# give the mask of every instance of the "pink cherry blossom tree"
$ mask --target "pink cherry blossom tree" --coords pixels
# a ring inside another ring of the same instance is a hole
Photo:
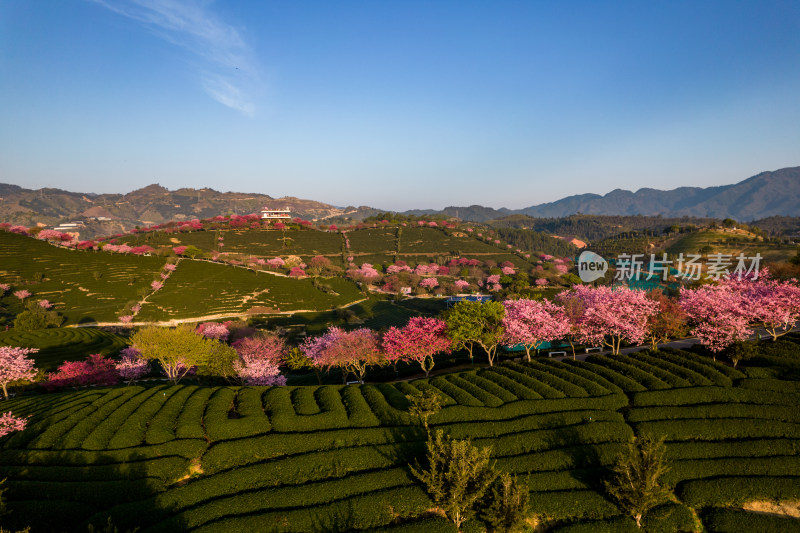
[[[129,382],[135,381],[149,373],[150,371],[149,361],[141,357],[141,353],[133,347],[129,346],[121,351],[121,360],[115,364],[116,370],[123,379]]]
[[[8,394],[7,387],[9,383],[22,380],[30,381],[34,379],[37,373],[33,360],[26,357],[30,354],[37,353],[39,349],[33,348],[25,348],[5,346],[0,346],[0,386],[2,386],[4,397],[8,399]]]
[[[311,359],[317,367],[329,369],[341,368],[344,382],[349,374],[354,373],[362,383],[368,365],[381,364],[384,360],[378,341],[377,335],[371,330],[367,328],[360,328],[349,332],[337,327],[330,327],[326,333],[318,337],[308,339],[301,345],[301,349],[307,357]]]
[[[433,277],[429,278],[422,279],[419,283],[420,287],[428,290],[432,290],[439,285],[437,278]]]
[[[27,422],[27,418],[14,417],[11,411],[7,411],[0,416],[0,438],[15,431],[21,431],[25,429]]]
[[[504,301],[505,313],[503,320],[503,326],[505,330],[505,340],[510,344],[520,344],[525,348],[527,361],[530,361],[530,349],[538,349],[543,343],[563,338],[569,333],[569,322],[563,308],[554,304],[546,299],[539,301],[526,299]]]
[[[20,300],[24,300],[32,295],[30,291],[23,289],[15,291],[14,291],[13,295]]]
[[[281,374],[279,366],[286,352],[285,340],[281,337],[271,333],[249,337],[235,341],[232,345],[237,351],[239,358],[234,364],[234,369],[239,377],[247,385],[269,386],[286,384],[286,377]]]
[[[451,340],[446,336],[447,325],[444,321],[436,318],[420,317],[414,317],[402,328],[392,327],[384,334],[382,344],[389,360],[396,361],[417,362],[428,377],[434,365],[434,356],[438,353],[451,353],[452,349]]]
[[[229,331],[225,324],[214,322],[205,322],[198,325],[196,332],[206,338],[224,341],[228,338],[230,332]]]
[[[686,314],[692,327],[691,334],[697,337],[703,345],[709,348],[714,355],[739,340],[746,340],[752,333],[749,324],[751,317],[745,294],[730,283],[722,283],[715,285],[704,285],[695,289],[682,289],[680,293],[679,302]]]
[[[580,321],[580,337],[583,342],[592,343],[600,343],[611,348],[612,354],[617,355],[623,340],[633,344],[640,344],[647,335],[648,318],[658,312],[658,303],[648,299],[645,291],[633,290],[623,287],[612,288],[604,286],[596,287],[585,285],[576,285],[573,289],[574,297],[581,301],[584,311]]]
[[[745,280],[739,281],[734,279],[727,281],[734,289],[742,292],[752,321],[760,323],[775,341],[779,337],[788,333],[793,329],[800,318],[800,287],[795,280],[780,281],[773,278],[766,268],[760,271],[756,280]]]

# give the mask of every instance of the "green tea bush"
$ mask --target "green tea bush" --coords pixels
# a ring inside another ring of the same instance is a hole
[[[566,371],[583,378],[607,390],[607,393],[620,393],[624,392],[622,388],[610,380],[588,369],[587,364],[581,361],[565,359],[560,361],[555,361],[551,359],[543,360],[542,364],[553,366],[558,366],[562,368]],[[638,385],[638,383],[631,381],[632,384]]]
[[[760,390],[765,390],[779,392],[785,392],[800,395],[800,381],[785,381],[777,379],[743,379],[738,384],[739,387],[747,389]]]
[[[626,364],[651,374],[671,387],[688,387],[694,384],[688,380],[668,371],[664,365],[653,364],[642,358],[635,358],[632,356],[624,354],[617,355],[613,359],[621,364]]]
[[[499,398],[502,403],[517,401],[519,398],[507,389],[490,379],[486,379],[483,372],[476,373],[472,372],[463,372],[458,374],[458,377],[487,392],[497,398]]]
[[[599,383],[596,375],[590,378],[577,371],[579,367],[571,367],[559,361],[548,359],[537,360],[530,363],[533,367],[554,375],[564,380],[585,390],[591,396],[602,396],[615,392],[619,392],[619,388],[612,385],[604,379],[605,384]]]
[[[347,411],[349,423],[351,427],[372,427],[379,426],[380,422],[370,408],[361,392],[360,387],[354,385],[350,385],[342,388],[342,401]]]
[[[683,503],[691,507],[717,507],[733,505],[740,505],[746,501],[767,499],[772,500],[795,500],[800,498],[800,477],[766,477],[730,476],[686,481],[679,484],[676,488],[676,494]]]
[[[672,406],[701,404],[708,403],[750,403],[762,405],[777,405],[796,404],[800,403],[800,396],[790,393],[765,390],[753,390],[738,388],[708,387],[696,387],[683,390],[650,391],[633,394],[632,403],[636,407],[674,405]]]
[[[722,365],[706,359],[698,360],[696,356],[688,352],[670,349],[671,348],[660,348],[659,353],[659,357],[666,361],[691,370],[713,382],[709,384],[729,387],[733,385],[733,379],[717,367]],[[697,385],[701,385],[698,381]]]
[[[640,407],[632,410],[628,415],[628,422],[638,422],[658,420],[699,419],[734,418],[748,418],[794,422],[800,422],[800,413],[796,407],[786,406],[743,404],[729,404],[722,403],[685,406],[674,406]]]
[[[537,414],[502,420],[474,422],[465,422],[436,426],[442,429],[450,436],[457,439],[474,438],[492,438],[537,430],[549,430],[566,433],[574,431],[575,427],[591,423],[611,421],[624,424],[625,420],[620,413],[613,411],[591,410],[573,411]]]
[[[637,364],[629,364],[617,359],[618,356],[612,357],[600,355],[590,355],[585,361],[598,364],[627,376],[638,382],[650,390],[666,389],[671,387],[668,383],[657,377],[648,371],[641,369]]]
[[[586,390],[563,379],[550,372],[547,368],[534,362],[528,363],[518,363],[508,362],[507,365],[510,369],[527,375],[539,381],[569,397],[584,397],[588,396]]]
[[[668,445],[667,456],[672,460],[709,459],[716,458],[745,458],[779,456],[796,454],[800,449],[800,442],[792,439],[756,439],[752,440],[722,441],[694,442],[690,441],[672,442]]]
[[[554,533],[636,533],[642,531],[637,526],[635,521],[629,517],[618,516],[602,520],[591,520],[581,521],[557,527],[551,531]]]
[[[338,388],[334,386],[324,386],[315,388],[315,397],[321,410],[320,414],[310,415],[296,415],[290,396],[290,391],[285,387],[273,387],[267,390],[264,396],[265,409],[271,420],[273,430],[281,432],[308,431],[317,431],[329,429],[337,429],[348,426],[347,412],[342,403],[338,393]]]
[[[519,382],[523,385],[539,394],[546,399],[563,398],[567,396],[560,390],[538,379],[542,373],[533,376],[534,372],[514,363],[507,362],[495,367],[497,372]]]
[[[744,531],[771,533],[795,533],[800,532],[800,521],[794,518],[771,515],[762,513],[750,512],[739,509],[719,508],[710,509],[708,514],[703,517],[703,522],[707,530],[712,533],[736,533]]]
[[[469,381],[456,374],[452,374],[445,377],[443,377],[453,385],[466,392],[471,396],[475,398],[484,405],[488,407],[499,407],[505,403],[502,399]]]
[[[800,457],[786,456],[770,456],[772,457],[734,458],[721,458],[677,461],[671,465],[671,469],[665,476],[665,481],[672,486],[680,481],[728,476],[795,476],[800,477]]]
[[[563,491],[532,492],[530,498],[532,514],[556,517],[563,519],[604,519],[618,516],[620,512],[615,505],[593,490],[571,490]],[[583,531],[594,532],[598,530],[589,529]],[[631,521],[635,526],[635,522]]]
[[[430,385],[436,388],[455,400],[459,406],[483,407],[485,405],[479,399],[473,396],[468,392],[441,376],[435,376],[428,381]]]
[[[315,397],[315,392],[319,389],[316,387],[302,386],[300,387],[296,387],[290,390],[290,394],[292,399],[292,404],[297,415],[308,416],[318,414],[321,412],[320,408]]]
[[[637,434],[648,434],[653,436],[666,435],[669,441],[684,441],[688,440],[703,441],[734,439],[763,438],[785,438],[800,439],[800,424],[768,420],[755,419],[719,418],[710,423],[704,419],[657,421],[643,422],[634,424]]]
[[[120,389],[120,393],[113,395],[114,390],[109,394],[94,403],[89,411],[82,413],[78,419],[75,414],[64,422],[72,426],[59,436],[57,442],[50,447],[63,449],[78,448],[97,426],[119,407],[132,397],[141,392],[141,388],[135,387],[131,388]],[[109,401],[100,401],[104,399]]]
[[[479,439],[474,440],[475,444],[487,445],[491,443],[496,457],[525,456],[517,458],[524,463],[530,458],[529,454],[558,448],[591,444],[605,444],[611,442],[621,442],[624,436],[632,436],[629,427],[622,422],[605,422],[601,421],[551,430],[537,430],[505,435],[489,439],[484,443]],[[596,466],[592,461],[592,452],[585,457],[572,457],[573,463],[565,465],[563,456],[557,456],[549,461],[541,452],[531,459],[537,460],[537,466],[527,471],[560,470],[571,467],[577,467]]]
[[[106,416],[91,433],[82,444],[83,449],[96,450],[102,450],[108,448],[129,447],[141,444],[146,422],[133,416],[138,409],[158,392],[157,388],[142,389],[136,395],[131,397],[122,405]],[[113,447],[109,443],[119,434]],[[120,439],[124,440],[122,446],[116,445]],[[138,427],[138,422],[143,422],[143,427]],[[129,443],[126,447],[125,443]]]
[[[395,426],[396,425],[409,425],[414,422],[407,411],[394,408],[389,403],[386,396],[375,385],[361,385],[361,392],[365,400],[374,414],[383,425]]]
[[[695,531],[695,521],[693,512],[685,506],[673,502],[669,502],[651,509],[644,517],[642,523],[644,531],[648,533],[665,533],[688,532]]]
[[[178,385],[162,393],[168,396],[166,403],[162,407],[153,417],[147,428],[145,435],[145,442],[150,445],[159,444],[175,439],[175,423],[187,399],[197,390],[197,386],[185,385]]]
[[[214,393],[214,388],[198,388],[185,402],[175,422],[175,437],[181,439],[202,439],[206,437],[202,422],[203,417],[206,405],[210,396]]]
[[[637,381],[618,372],[618,371],[607,368],[601,363],[595,364],[588,360],[584,362],[565,360],[564,362],[573,366],[579,366],[579,368],[589,371],[608,381],[623,391],[628,392],[633,392],[646,391],[648,388]]]
[[[680,380],[689,384],[687,385],[680,385],[673,382],[673,386],[710,386],[716,384],[704,375],[689,368],[670,361],[665,357],[659,357],[660,352],[645,351],[629,354],[627,357],[629,361],[634,361],[644,364],[648,370],[659,369],[667,375],[674,376],[667,379]],[[657,376],[661,377],[658,373],[652,372]]]
[[[507,391],[518,399],[523,400],[529,400],[540,399],[543,397],[532,390],[496,371],[496,368],[480,370],[479,376],[493,383]]]

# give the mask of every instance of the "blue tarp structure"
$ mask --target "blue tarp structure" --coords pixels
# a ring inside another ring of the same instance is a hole
[[[449,307],[461,301],[468,301],[479,302],[483,303],[492,300],[492,296],[488,295],[471,295],[469,296],[453,296],[449,297],[445,300],[448,308]]]

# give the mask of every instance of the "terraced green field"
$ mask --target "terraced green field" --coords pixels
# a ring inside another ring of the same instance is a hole
[[[147,298],[137,319],[149,321],[157,321],[209,315],[232,315],[246,312],[256,306],[279,311],[330,309],[364,298],[354,284],[341,278],[326,279],[325,283],[331,286],[337,294],[328,294],[315,288],[310,279],[294,279],[211,262],[183,260],[161,289]]]
[[[29,356],[36,361],[36,368],[46,371],[54,371],[65,361],[84,360],[90,354],[100,354],[104,356],[111,356],[115,355],[128,344],[124,338],[112,333],[92,328],[56,328],[26,332],[5,331],[0,333],[0,346],[9,346],[31,348],[38,348],[39,352]]]
[[[139,299],[138,293],[142,289],[146,289],[165,263],[164,258],[118,255],[95,252],[78,251],[55,247],[44,242],[12,233],[0,232],[0,282],[12,284],[14,290],[24,288],[33,293],[32,300],[48,299],[66,319],[66,323],[116,321],[126,304]],[[0,299],[1,304],[16,312],[23,310],[21,305],[10,293]]]
[[[4,404],[17,415],[32,415],[28,429],[0,441],[0,478],[5,476],[10,513],[4,520],[4,527],[33,526],[32,531],[85,531],[87,523],[102,524],[110,516],[118,528],[140,527],[140,531],[454,531],[443,518],[427,513],[433,503],[411,476],[406,464],[423,453],[423,432],[408,418],[406,393],[432,387],[446,398],[446,406],[430,420],[434,426],[457,438],[469,437],[479,446],[491,446],[498,468],[517,473],[530,486],[532,510],[549,524],[550,531],[634,531],[635,525],[599,490],[599,481],[623,443],[633,434],[665,435],[673,466],[668,475],[679,501],[653,511],[662,531],[690,530],[695,511],[710,531],[732,531],[725,524],[748,524],[746,531],[796,531],[797,521],[731,510],[745,500],[800,498],[800,413],[800,385],[796,382],[746,377],[744,373],[685,352],[662,352],[617,359],[594,357],[588,362],[506,363],[493,368],[394,384],[261,388],[257,387],[131,386],[16,398]],[[481,524],[473,520],[464,530],[479,530]]]
[[[400,245],[400,253],[405,254],[412,254],[449,253],[457,251],[463,254],[477,253],[486,254],[496,254],[500,252],[499,248],[481,241],[466,233],[458,232],[449,235],[438,229],[423,227],[407,227],[402,230]]]

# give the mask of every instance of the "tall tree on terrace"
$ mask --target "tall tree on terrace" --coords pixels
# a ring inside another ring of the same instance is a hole
[[[228,366],[232,366],[233,360],[228,360],[230,355],[236,356],[235,352],[222,349],[219,341],[205,338],[197,334],[191,325],[182,325],[173,329],[151,326],[140,329],[131,338],[131,343],[141,354],[145,359],[158,361],[169,379],[176,383],[188,373],[193,366],[204,367],[214,369],[223,365],[222,371],[228,372]]]
[[[658,303],[659,307],[657,313],[650,316],[647,324],[648,336],[653,350],[657,350],[659,343],[667,342],[671,339],[683,336],[688,331],[686,314],[681,307],[678,301],[665,295],[661,289],[656,289],[647,293],[648,298]]]
[[[476,344],[482,347],[487,355],[490,366],[493,364],[497,348],[504,340],[505,332],[503,321],[505,314],[505,307],[500,302],[485,302],[485,303],[462,300],[443,314],[447,325],[447,335],[452,340],[454,347],[463,347],[468,349],[471,361],[473,356],[473,348]]]
[[[686,314],[692,327],[690,333],[698,338],[702,344],[711,350],[714,359],[718,353],[735,342],[747,339],[752,333],[749,324],[751,317],[745,294],[730,283],[722,283],[715,285],[704,285],[695,289],[681,289],[679,302]]]
[[[232,344],[240,358],[233,365],[236,373],[243,382],[248,385],[285,385],[286,377],[280,375],[279,366],[286,351],[284,339],[276,334],[264,333],[256,336],[239,339]]]
[[[613,355],[619,354],[622,340],[638,345],[646,338],[648,318],[658,312],[658,303],[648,299],[645,291],[619,287],[614,289],[605,286],[595,287],[580,285],[573,288],[574,295],[583,302],[584,312],[580,322],[580,336],[585,343],[601,343],[610,348]]]
[[[0,346],[0,385],[2,388],[4,396],[7,400],[8,396],[7,387],[9,383],[21,380],[32,380],[35,378],[37,371],[34,367],[34,361],[26,356],[39,351],[35,348],[25,348],[4,346]]]
[[[567,331],[564,337],[569,343],[572,351],[573,359],[576,359],[575,344],[581,336],[581,321],[585,310],[583,302],[570,291],[563,291],[555,296],[561,306],[567,321]]]
[[[505,342],[512,344],[519,344],[524,346],[527,360],[530,361],[530,349],[538,349],[544,343],[565,337],[569,332],[569,322],[563,309],[546,299],[539,301],[527,299],[507,300],[503,302],[505,309],[505,315],[502,322],[505,330]]]
[[[417,361],[427,378],[434,365],[433,355],[441,352],[450,353],[452,349],[450,340],[446,334],[447,325],[443,320],[425,317],[412,317],[405,327],[400,328],[392,327],[384,334],[382,344],[389,360]]]

